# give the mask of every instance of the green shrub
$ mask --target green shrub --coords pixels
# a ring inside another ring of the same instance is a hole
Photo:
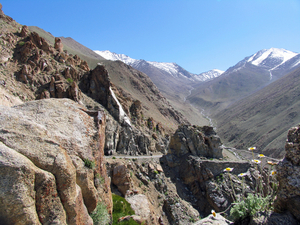
[[[134,215],[135,213],[128,202],[123,197],[113,194],[112,193],[113,205],[113,225],[121,224],[124,225],[137,225],[138,223],[131,219],[128,221],[126,221],[118,222],[118,220],[121,216],[122,217],[129,215]]]
[[[98,203],[96,208],[95,209],[90,215],[93,220],[94,224],[95,225],[106,225],[110,223],[110,216],[104,203],[100,202],[101,203]]]
[[[160,173],[156,170],[152,171],[156,174],[158,174]]]
[[[95,177],[97,178],[95,179],[98,179],[100,183],[100,184],[104,184],[105,182],[105,178],[100,175],[98,172]]]
[[[84,159],[84,162],[85,166],[91,169],[93,169],[95,166],[95,162],[88,159]]]
[[[253,194],[249,194],[245,200],[241,201],[237,201],[232,204],[234,204],[230,211],[230,218],[234,221],[236,221],[244,218],[249,216],[253,216],[258,212],[262,211],[266,211],[269,208],[270,204],[270,200],[268,196],[266,197],[262,197],[258,194],[254,195]]]
[[[22,46],[26,43],[23,41],[21,41],[18,43],[20,47],[21,46]]]
[[[72,82],[73,84],[73,80],[74,79],[70,78],[65,79],[67,80],[67,82],[71,84]]]

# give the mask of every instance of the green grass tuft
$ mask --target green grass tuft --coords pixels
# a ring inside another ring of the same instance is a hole
[[[93,169],[95,166],[95,162],[88,159],[84,159],[84,162],[85,166],[91,169]]]
[[[96,208],[95,209],[90,215],[93,220],[94,224],[95,225],[106,225],[110,223],[110,216],[104,203],[100,202],[101,203],[98,203]]]
[[[118,224],[127,225],[137,225],[138,223],[131,219],[128,221],[117,222],[120,217],[123,217],[129,215],[134,215],[135,213],[128,202],[122,197],[114,194],[112,195],[113,201],[113,225],[120,225]]]

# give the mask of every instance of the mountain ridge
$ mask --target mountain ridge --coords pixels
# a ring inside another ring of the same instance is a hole
[[[108,60],[112,60],[114,61],[118,60],[123,61],[123,62],[136,68],[140,67],[140,65],[138,64],[144,63],[148,63],[157,68],[176,78],[184,78],[190,81],[201,81],[201,82],[209,80],[221,75],[224,71],[218,70],[219,69],[214,69],[209,71],[198,74],[194,74],[187,71],[176,63],[172,62],[164,62],[148,61],[141,59],[140,60],[134,59],[124,54],[119,54],[112,52],[108,50],[103,51],[95,50],[96,53],[105,58]]]
[[[188,100],[195,104],[200,106],[214,114],[215,114],[224,109],[234,102],[252,94],[268,85],[294,69],[300,66],[300,59],[299,54],[283,49],[272,48],[259,51],[245,58],[226,70],[222,75],[205,83],[199,83],[194,85],[194,89]]]

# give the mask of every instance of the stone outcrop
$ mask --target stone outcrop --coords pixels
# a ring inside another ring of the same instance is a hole
[[[108,212],[112,212],[112,204],[110,186],[110,180],[107,175],[104,160],[105,124],[105,115],[100,111],[89,111],[69,99],[46,99],[26,103],[12,108],[0,106],[0,175],[0,204],[0,220],[16,224],[38,224],[42,223],[61,224],[94,224],[89,214],[95,209],[98,202],[103,201],[108,207]]]
[[[20,31],[20,35],[21,37],[25,37],[29,34],[29,30],[27,26],[25,24],[22,28],[21,33]]]
[[[244,173],[251,168],[251,164],[247,162],[235,162],[215,160],[215,161],[202,159],[199,157],[188,155],[178,157],[172,154],[168,154],[161,159],[164,166],[164,172],[168,171],[174,179],[180,179],[185,187],[190,191],[190,195],[186,199],[187,201],[192,202],[194,207],[202,213],[200,214],[207,216],[213,208],[217,212],[224,211],[233,201],[230,195],[230,187],[225,184],[230,181],[229,174],[224,174],[223,170],[228,167],[234,168],[232,173],[236,176],[240,173]],[[218,181],[217,177],[222,177],[222,181],[225,185],[223,185]],[[255,180],[249,171],[249,180]],[[233,181],[238,183],[240,182],[233,177],[230,178],[234,180]],[[236,191],[236,193],[241,193]]]
[[[61,39],[57,37],[55,39],[54,48],[60,53],[64,52],[63,51],[63,44]]]
[[[191,204],[182,199],[177,192],[178,184],[171,181],[169,177],[165,174],[159,161],[157,158],[149,159],[138,158],[134,160],[126,159],[115,159],[111,158],[107,160],[107,167],[111,177],[112,177],[112,188],[113,192],[119,195],[124,195],[125,199],[130,203],[132,208],[135,210],[135,214],[140,216],[146,220],[146,224],[160,225],[177,224],[188,225],[199,218],[199,213],[193,208]]]
[[[122,193],[123,196],[125,196],[128,190],[132,189],[132,181],[131,179],[129,170],[128,170],[126,165],[122,164],[115,164],[112,173],[112,183],[117,186],[118,190]]]
[[[294,127],[289,130],[285,147],[286,154],[284,159],[277,165],[277,178],[279,182],[279,187],[278,192],[277,199],[274,204],[275,209],[279,212],[289,211],[295,216],[298,221],[300,221],[300,182],[299,184],[300,178],[300,126]]]
[[[129,195],[125,196],[125,199],[130,203],[132,208],[135,212],[135,214],[142,217],[143,219],[148,220],[150,219],[151,212],[150,208],[150,204],[147,197],[143,194],[137,194],[135,195]]]
[[[219,214],[216,214],[215,218],[213,215],[206,216],[208,217],[202,219],[192,225],[209,225],[207,224],[214,225],[231,225],[229,224],[233,225],[234,223],[228,220]]]
[[[245,161],[237,162],[223,160],[222,150],[220,138],[217,136],[212,127],[200,127],[185,125],[181,125],[171,138],[168,153],[162,157],[161,162],[163,165],[165,173],[169,173],[173,179],[179,179],[182,183],[182,192],[186,193],[185,188],[189,190],[186,194],[185,200],[191,203],[203,216],[208,216],[213,208],[217,212],[226,210],[234,200],[231,194],[232,189],[234,187],[236,195],[242,195],[240,182],[237,178],[237,174],[244,173],[248,174],[245,191],[247,193],[252,193],[259,176],[252,167],[250,163]],[[224,173],[224,169],[229,167],[234,169],[230,174]],[[232,187],[230,181],[236,184]]]
[[[187,125],[179,126],[175,133],[171,138],[169,148],[169,153],[178,156],[182,155],[189,154],[196,156],[210,158],[223,158],[222,151],[223,150],[221,146],[222,144],[220,138],[216,134],[212,127],[206,127],[208,126],[200,127],[193,126]]]

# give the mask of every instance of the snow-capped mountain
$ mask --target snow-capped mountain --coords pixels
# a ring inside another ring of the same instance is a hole
[[[128,56],[127,55],[114,53],[107,50],[105,51],[100,51],[96,50],[95,52],[108,60],[112,60],[114,61],[119,60],[131,66],[136,69],[140,70],[143,72],[141,69],[142,66],[150,66],[146,64],[149,64],[164,72],[164,74],[167,74],[172,76],[173,77],[178,78],[191,79],[192,75],[192,74],[185,70],[177,64],[175,63],[156,62],[141,60],[134,59]]]
[[[226,71],[226,75],[229,72],[237,71],[244,68],[249,65],[252,65],[259,68],[273,73],[275,71],[280,71],[285,73],[297,68],[300,64],[300,54],[288,50],[276,48],[272,48],[268,49],[263,49],[239,62],[234,66],[230,68]]]
[[[297,53],[283,49],[273,48],[269,48],[271,49],[265,49],[258,52],[251,56],[251,57],[246,61],[251,63],[254,65],[267,68],[269,70],[273,70],[280,66],[297,55],[299,54]]]
[[[108,51],[109,50],[103,51],[95,50],[94,52],[98,54],[104,58],[108,60],[116,61],[119,60],[129,65],[135,64],[134,63],[139,60],[137,60],[132,58],[131,58],[128,56],[123,54],[119,54]]]
[[[101,51],[95,50],[95,52],[104,58],[108,60],[112,60],[114,61],[119,60],[133,67],[134,68],[139,70],[145,73],[151,78],[151,74],[149,74],[150,69],[148,68],[154,67],[159,70],[165,75],[170,75],[175,78],[182,79],[186,79],[187,82],[194,81],[202,82],[205,81],[212,79],[222,74],[224,72],[217,69],[213,70],[197,75],[198,74],[193,74],[187,71],[177,64],[176,63],[160,62],[149,61],[141,60],[134,59],[126,55],[114,53],[107,50],[105,51]]]
[[[205,81],[213,79],[223,74],[225,72],[217,69],[214,69],[206,72],[204,72],[198,75],[194,75],[193,77],[195,80],[202,81],[202,82]]]

